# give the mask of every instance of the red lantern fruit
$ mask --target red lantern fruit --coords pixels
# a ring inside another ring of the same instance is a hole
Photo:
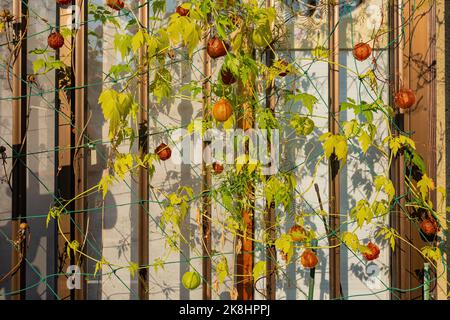
[[[364,253],[364,256],[367,261],[371,261],[376,259],[379,257],[380,251],[379,247],[375,244],[371,242],[369,242],[367,246],[367,247],[370,251],[371,252]]]
[[[301,242],[306,240],[306,232],[304,228],[302,226],[298,225],[295,225],[291,227],[289,231],[289,235],[291,236],[292,240],[297,242]]]
[[[214,162],[212,165],[213,169],[215,174],[221,174],[223,172],[224,168],[225,167],[221,164],[217,162]]]
[[[60,49],[64,44],[64,37],[58,32],[52,32],[48,37],[48,46],[55,50]]]
[[[230,85],[236,82],[236,78],[234,76],[232,72],[226,69],[222,69],[221,72],[221,77],[222,83],[226,85]]]
[[[212,114],[216,121],[223,122],[227,121],[231,116],[233,112],[233,109],[231,103],[225,98],[223,98],[216,102],[212,109]]]
[[[301,257],[301,264],[306,268],[315,268],[318,263],[318,259],[315,253],[308,249],[306,250],[305,250]]]
[[[401,109],[407,109],[411,107],[415,104],[416,100],[414,93],[411,89],[402,89],[396,93],[395,98],[395,105]]]
[[[189,9],[183,8],[182,6],[178,6],[176,9],[176,13],[177,13],[181,16],[188,16],[189,12]]]
[[[207,47],[207,52],[210,57],[214,59],[218,58],[219,57],[224,56],[227,54],[227,50],[225,45],[223,41],[217,37],[213,37],[208,40]]]
[[[166,161],[166,160],[170,159],[172,153],[170,148],[166,145],[167,144],[162,143],[155,149],[155,152],[159,157],[162,161]]]
[[[437,224],[435,220],[431,218],[426,218],[428,219],[425,219],[421,222],[420,227],[421,231],[427,236],[434,236],[438,232],[438,228]]]
[[[125,2],[121,0],[107,0],[106,2],[109,7],[115,10],[119,11],[124,8]]]
[[[353,55],[357,61],[363,61],[365,60],[371,55],[372,51],[372,49],[369,44],[365,43],[360,43],[356,44],[353,50]]]
[[[56,0],[56,3],[60,5],[67,5],[72,3],[72,0]]]

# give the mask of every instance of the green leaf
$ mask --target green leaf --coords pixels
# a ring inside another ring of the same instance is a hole
[[[131,46],[134,53],[138,53],[136,52],[142,47],[145,42],[145,41],[147,34],[145,30],[141,28],[140,28],[138,32],[132,37],[131,42]]]
[[[359,127],[358,122],[354,119],[350,120],[352,121],[347,121],[343,122],[343,130],[346,137],[349,138],[356,136],[358,133]]]
[[[117,33],[114,37],[114,48],[116,52],[120,52],[122,59],[126,59],[124,58],[130,53],[131,47],[131,36],[126,34],[121,34]]]
[[[253,272],[253,276],[254,284],[260,278],[265,275],[266,271],[266,261],[260,261],[254,265]]]
[[[323,141],[323,149],[327,158],[330,158],[332,154],[335,154],[338,160],[346,161],[348,150],[347,140],[345,136],[339,135],[334,135],[328,132],[319,137],[319,141]]]
[[[370,223],[373,217],[373,213],[371,209],[371,208],[366,200],[360,200],[357,204],[350,212],[350,216],[354,219],[356,219],[358,227],[362,227],[365,221],[368,225]]]
[[[302,135],[306,136],[312,133],[315,127],[315,124],[313,120],[307,117],[305,117],[298,115],[294,115],[291,120],[290,124],[295,130],[298,135]]]
[[[45,67],[46,63],[47,62],[43,59],[37,59],[33,61],[33,71],[36,75],[37,74],[39,70]]]
[[[308,109],[309,113],[311,113],[312,115],[314,105],[318,102],[318,99],[314,96],[310,94],[306,93],[299,93],[294,95],[290,95],[286,98],[289,100],[293,100],[294,103],[301,101],[304,106]]]
[[[425,257],[438,263],[441,261],[442,257],[440,249],[438,247],[424,246],[425,247],[421,248],[421,252],[423,255]]]
[[[392,250],[394,251],[395,247],[395,239],[397,235],[398,237],[398,232],[393,228],[382,227],[378,233],[377,233],[376,237],[384,237],[384,239],[389,240]]]
[[[218,277],[220,283],[222,284],[227,276],[229,275],[229,272],[227,260],[225,257],[222,257],[221,261],[216,265],[216,270]]]
[[[293,248],[292,240],[291,236],[287,234],[282,234],[275,242],[275,247],[287,256],[286,262],[289,263],[292,256],[294,247]]]
[[[109,188],[113,183],[114,178],[108,174],[104,174],[102,177],[102,178],[99,183],[98,188],[99,192],[101,189],[102,193],[102,198],[105,199],[107,193],[109,189]]]
[[[384,176],[377,176],[375,179],[374,183],[376,190],[377,191],[381,191],[379,190],[384,189],[384,191],[389,197],[390,202],[393,198],[395,194],[395,189],[393,184],[391,180],[388,178]]]
[[[130,272],[131,277],[134,278],[136,273],[139,269],[139,265],[137,263],[133,262],[129,262],[129,266],[128,269]]]
[[[153,262],[153,267],[155,272],[159,271],[157,270],[160,269],[165,270],[165,265],[164,261],[160,258],[156,258]]]

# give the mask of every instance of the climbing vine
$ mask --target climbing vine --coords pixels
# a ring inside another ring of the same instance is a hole
[[[221,210],[221,219],[211,221],[223,236],[233,239],[233,254],[242,253],[242,239],[246,240],[250,224],[243,214],[250,212],[253,219],[264,219],[265,210],[255,203],[261,198],[276,208],[276,236],[273,240],[266,229],[254,235],[251,241],[263,247],[274,246],[282,259],[276,262],[276,270],[282,270],[297,258],[305,269],[314,268],[325,261],[317,259],[318,251],[328,250],[331,246],[319,246],[317,241],[334,237],[338,238],[338,246],[345,246],[359,257],[369,261],[377,259],[381,250],[397,250],[399,242],[406,242],[435,267],[442,262],[442,225],[447,213],[437,211],[438,205],[432,202],[433,191],[446,196],[444,186],[437,186],[429,176],[423,159],[416,149],[413,133],[400,130],[393,115],[416,105],[415,93],[407,88],[392,93],[395,99],[392,105],[384,97],[393,84],[383,79],[373,47],[386,32],[381,25],[372,35],[354,46],[353,56],[359,71],[332,61],[326,43],[317,43],[309,58],[293,58],[283,54],[284,44],[291,35],[287,28],[285,12],[295,10],[286,2],[271,8],[255,0],[242,1],[232,0],[194,0],[180,4],[175,11],[168,14],[165,0],[151,1],[151,29],[144,28],[130,3],[118,0],[99,5],[89,2],[89,15],[94,22],[115,27],[113,49],[120,58],[118,63],[111,66],[106,76],[111,80],[98,96],[98,103],[108,124],[109,145],[105,169],[101,181],[73,199],[61,199],[48,211],[47,224],[54,219],[58,225],[61,215],[68,214],[66,207],[77,199],[99,193],[104,200],[112,186],[121,184],[128,175],[137,176],[139,168],[147,169],[150,180],[161,163],[171,158],[174,142],[166,141],[144,156],[135,150],[141,136],[138,120],[142,107],[139,103],[136,87],[148,69],[150,97],[156,106],[179,99],[200,103],[204,80],[210,82],[212,103],[206,106],[206,113],[195,118],[185,126],[189,134],[200,133],[203,137],[208,129],[266,129],[270,142],[276,130],[295,139],[314,141],[319,147],[299,160],[305,164],[289,168],[280,167],[276,173],[266,174],[260,161],[248,153],[235,158],[233,164],[220,159],[206,167],[213,173],[215,183],[206,193]],[[330,230],[328,211],[314,207],[300,209],[305,194],[318,182],[317,174],[319,165],[337,163],[340,171],[351,157],[363,162],[370,153],[387,162],[386,168],[372,176],[371,186],[375,191],[375,196],[362,199],[346,212],[339,212],[349,220],[347,231]],[[79,255],[96,262],[95,275],[107,265],[115,269],[127,268],[133,278],[144,268],[163,269],[170,252],[178,251],[182,242],[194,250],[196,244],[181,234],[182,226],[188,223],[191,208],[201,207],[202,194],[196,194],[192,186],[185,185],[170,193],[150,185],[155,194],[163,198],[158,216],[159,226],[165,238],[167,253],[146,267],[131,261],[128,266],[115,265],[101,255],[95,257],[87,254],[80,243],[67,239],[67,255]],[[329,64],[346,70],[366,92],[371,101],[364,101],[358,96],[341,97],[340,112],[347,114],[347,119],[339,122],[339,132],[322,132],[318,124],[323,116],[320,104],[327,104],[320,95],[302,91],[298,85],[286,85],[286,78],[295,83],[312,80],[301,62]],[[73,84],[70,66],[55,56],[55,51],[77,32],[67,28],[50,30],[47,48],[33,48],[29,53],[37,57],[33,62],[33,77],[38,79],[55,70],[59,72],[59,91],[68,93]],[[180,62],[195,65],[194,59],[205,50],[214,63],[216,77],[192,80],[179,88],[169,66]],[[218,292],[225,290],[237,298],[235,288],[226,284],[226,279],[234,280],[233,261],[216,247],[210,256],[215,276],[213,287]],[[390,225],[388,217],[400,205],[400,199],[404,200],[401,212],[428,242],[427,246],[417,248]],[[399,159],[404,159],[405,194],[398,194],[391,179],[392,164]],[[251,276],[254,283],[265,277],[267,258],[254,264]],[[199,274],[190,272],[183,276],[183,283],[188,290],[200,286]],[[0,31],[8,34],[12,17],[9,12],[1,11]],[[266,106],[265,94],[270,87],[277,103],[273,112]],[[324,225],[325,233],[305,222],[312,216],[318,216]],[[284,233],[280,222],[288,216],[295,224]],[[370,230],[369,242],[360,240],[357,233],[362,230]],[[200,227],[204,213],[198,208],[196,221]],[[269,66],[265,59],[270,53],[275,57]],[[370,67],[363,69],[362,62],[371,60]],[[380,244],[387,241],[389,248],[382,249]],[[325,1],[318,1],[324,8],[330,4]],[[311,175],[307,183],[301,177]],[[305,184],[299,192],[298,182]],[[283,277],[283,272],[277,272],[277,277]]]

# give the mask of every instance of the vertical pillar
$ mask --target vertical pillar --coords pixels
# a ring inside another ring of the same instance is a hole
[[[253,257],[254,245],[253,241],[254,235],[254,209],[243,207],[241,212],[243,221],[247,226],[245,234],[240,237],[242,244],[241,253],[238,254],[236,259],[237,267],[237,283],[236,287],[239,300],[254,300],[254,284],[252,276],[253,266],[254,261]],[[253,115],[253,105],[252,105],[254,98],[252,92],[252,88],[249,88],[249,83],[243,83],[239,78],[238,83],[238,92],[243,97],[242,102],[241,111],[239,115],[238,124],[238,128],[245,131],[254,127]],[[248,185],[247,190],[241,197],[245,197],[250,199],[254,199],[254,186]],[[243,40],[245,49],[244,49],[247,54],[253,54],[253,50],[250,39]],[[248,143],[246,143],[245,151],[248,155]]]
[[[340,112],[339,98],[339,6],[335,4],[329,4],[329,31],[330,33],[329,42],[329,131],[333,134],[339,134],[339,110]],[[340,164],[333,154],[330,158],[329,163],[329,218],[330,231],[339,233],[340,229],[340,185],[339,168]],[[330,276],[330,298],[335,299],[341,297],[340,280],[340,248],[338,245],[339,241],[337,237],[333,235],[330,240],[331,249],[329,254],[330,258],[329,268]]]
[[[436,2],[424,2],[419,5],[410,2],[394,1],[391,7],[391,40],[400,39],[400,43],[394,41],[394,47],[391,51],[390,66],[393,73],[392,77],[394,93],[403,88],[408,88],[414,91],[416,98],[416,103],[412,108],[396,113],[396,122],[399,128],[405,132],[412,133],[411,138],[416,142],[416,151],[423,156],[428,176],[436,182],[436,108],[436,45],[435,41],[436,29]],[[423,292],[420,286],[423,282],[423,272],[424,258],[410,244],[398,240],[396,249],[392,254],[392,272],[391,276],[392,286],[404,289],[418,289],[395,293],[402,299],[409,300],[423,299]],[[399,232],[401,236],[411,242],[418,249],[427,244],[420,236],[419,226],[410,220],[416,217],[416,213],[412,211],[404,212],[400,206],[407,201],[403,198],[391,214],[391,223]],[[392,179],[398,195],[404,195],[406,191],[405,184],[405,171],[404,156],[400,154],[394,159],[391,171]],[[436,194],[432,193],[431,200],[436,204]],[[435,269],[430,271],[434,277]],[[407,22],[403,27],[401,24]]]
[[[87,32],[88,28],[87,23],[87,0],[76,0],[76,10],[79,10],[79,28],[76,32],[75,43],[76,43],[73,54],[75,87],[74,93],[75,123],[75,144],[76,148],[73,160],[75,191],[75,195],[83,193],[87,187],[87,159],[88,153],[84,146],[86,143],[86,134],[85,130],[87,123],[86,114],[87,116],[87,56],[88,46]],[[75,225],[73,229],[74,234],[73,236],[76,241],[82,245],[87,234],[85,218],[86,214],[85,210],[87,206],[86,197],[81,197],[75,201],[75,213],[73,216],[73,221]],[[75,291],[75,299],[80,300],[86,299],[86,284],[85,277],[81,275],[81,288]],[[74,262],[80,267],[81,274],[85,270],[85,264],[83,260]],[[83,259],[79,255],[77,259]],[[78,148],[79,144],[83,147]]]
[[[26,221],[26,155],[27,151],[26,142],[27,92],[26,80],[27,78],[27,62],[26,58],[27,50],[26,42],[27,10],[27,1],[13,0],[14,29],[14,45],[17,46],[13,63],[12,87],[14,99],[12,104],[13,110],[13,124],[12,141],[13,147],[12,184],[13,189],[12,198],[12,240],[18,242],[12,253],[12,266],[15,267],[19,264],[21,265],[11,278],[11,283],[12,291],[22,290],[26,285],[26,265],[24,260],[26,256],[26,245],[19,240],[21,237],[19,227],[21,223]],[[25,290],[13,296],[13,299],[25,299]]]
[[[268,237],[269,244],[266,249],[266,298],[269,300],[276,300],[276,262],[277,264],[276,249],[274,243],[276,239],[276,226],[275,205],[273,201],[266,203],[265,227]],[[266,106],[273,114],[275,113],[276,101],[273,83],[270,83],[266,91]],[[268,47],[266,53],[266,65],[270,67],[273,63],[275,55],[272,47]],[[274,7],[274,0],[266,0],[266,7]],[[268,143],[270,156],[273,160],[272,153],[276,151],[270,149],[272,143]]]
[[[139,167],[139,198],[140,202],[138,214],[138,222],[139,226],[138,237],[138,251],[139,267],[149,266],[149,205],[148,201],[149,197],[149,187],[148,168]],[[139,51],[140,59],[140,67],[142,70],[139,80],[139,102],[140,106],[139,119],[139,152],[142,159],[148,152],[148,119],[149,97],[149,78],[148,67],[147,48],[144,44]],[[138,291],[140,300],[149,300],[148,288],[149,284],[148,272],[148,268],[143,268],[139,270],[139,276]],[[148,29],[149,17],[149,6],[147,0],[141,0],[139,10],[139,20],[142,28]]]
[[[202,271],[204,280],[202,288],[202,296],[204,300],[211,300],[212,267],[210,257],[212,248],[211,239],[211,215],[212,211],[210,194],[212,183],[211,169],[208,166],[208,164],[202,156],[202,236],[203,248],[202,252],[203,256],[202,265]],[[211,77],[212,73],[211,66],[211,58],[207,53],[207,49],[204,50],[203,61],[204,64],[203,69],[204,76],[203,91],[203,121],[211,121],[210,108],[211,103]],[[202,155],[204,155],[209,146],[209,142],[203,140],[202,147]],[[209,29],[206,33],[207,35],[204,42],[206,48],[208,44],[208,40],[210,33]]]

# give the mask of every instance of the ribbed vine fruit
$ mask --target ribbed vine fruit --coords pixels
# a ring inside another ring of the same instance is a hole
[[[224,168],[222,164],[217,162],[215,162],[212,164],[212,168],[213,168],[215,174],[221,174],[223,172]]]
[[[375,244],[371,242],[369,242],[367,246],[367,247],[370,251],[371,252],[364,253],[364,256],[367,261],[371,261],[376,259],[379,257],[380,251],[379,247]]]
[[[265,48],[272,42],[273,38],[272,39],[272,34],[268,25],[262,25],[264,26],[260,26],[253,31],[252,35],[252,39],[255,46],[261,48]]]
[[[118,11],[124,8],[125,2],[121,0],[107,0],[106,2],[109,7],[113,9]]]
[[[226,69],[222,69],[221,72],[221,77],[222,83],[226,85],[230,85],[236,82],[237,81],[232,72]]]
[[[428,219],[425,219],[421,222],[420,227],[421,231],[427,236],[433,236],[437,234],[438,228],[437,224],[435,220],[430,218],[426,218]]]
[[[304,251],[304,252],[302,255],[300,260],[303,267],[308,268],[315,268],[318,263],[318,259],[315,253],[312,251],[308,249]]]
[[[60,49],[64,44],[64,37],[58,32],[52,32],[48,37],[48,46],[55,50]]]
[[[367,43],[360,43],[356,44],[353,50],[353,55],[357,61],[363,61],[365,60],[371,55],[372,51],[372,50],[371,46]]]
[[[191,290],[198,288],[201,283],[201,279],[199,274],[197,272],[193,271],[189,271],[184,274],[182,278],[182,283],[185,288]]]
[[[72,0],[56,0],[56,3],[60,5],[67,5],[72,3]]]
[[[401,89],[396,93],[394,101],[395,101],[395,105],[401,109],[407,109],[411,107],[415,104],[416,100],[416,98],[414,92],[410,89]]]
[[[155,152],[159,157],[162,161],[166,161],[166,160],[170,159],[172,153],[170,147],[163,143],[161,143],[155,150]]]
[[[226,98],[222,98],[217,102],[215,103],[212,109],[212,114],[215,120],[220,122],[224,122],[228,120],[231,116],[233,113],[233,109],[231,104]]]
[[[189,9],[183,8],[182,6],[178,6],[176,9],[176,13],[177,13],[181,16],[187,16],[189,13]]]
[[[293,241],[299,242],[303,242],[304,241],[307,239],[305,230],[302,226],[298,225],[295,225],[290,228],[289,232],[288,232],[291,237]]]
[[[207,47],[207,52],[210,57],[214,59],[227,55],[227,51],[225,43],[219,38],[217,37],[213,37],[208,40]]]

